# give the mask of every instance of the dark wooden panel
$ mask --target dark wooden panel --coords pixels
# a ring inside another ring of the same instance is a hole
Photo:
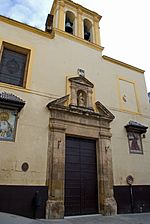
[[[66,142],[66,153],[65,176],[65,215],[93,214],[98,212],[98,207],[97,184],[97,177],[96,154],[96,148],[95,141],[86,139],[75,138],[71,137],[67,137]]]
[[[3,212],[11,213],[13,214],[25,216],[25,217],[34,218],[34,212],[33,199],[36,191],[39,191],[40,196],[41,200],[40,201],[40,205],[37,209],[36,214],[36,218],[45,218],[45,209],[46,203],[48,196],[48,188],[45,186],[0,186],[0,211]]]
[[[0,68],[0,81],[6,83],[8,83],[14,85],[23,86],[24,77],[26,61],[27,59],[27,55],[21,53],[15,52],[11,50],[4,48],[1,61]]]

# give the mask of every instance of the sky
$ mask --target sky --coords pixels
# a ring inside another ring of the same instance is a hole
[[[145,76],[147,91],[150,92],[150,56],[149,58],[150,50],[150,35],[149,28],[150,14],[149,12],[150,4],[149,0],[74,0],[74,2],[82,5],[87,8],[96,12],[102,16],[100,23],[101,40],[101,44],[104,48],[103,54],[126,63],[145,70]],[[47,15],[50,11],[53,1],[54,0],[0,0],[0,14],[11,18],[30,25],[44,30]]]

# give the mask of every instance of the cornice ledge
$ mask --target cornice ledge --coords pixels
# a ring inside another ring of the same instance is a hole
[[[52,33],[49,33],[39,29],[31,26],[27,24],[23,23],[20,22],[4,16],[0,15],[0,21],[7,23],[7,24],[15,26],[24,30],[26,30],[30,32],[34,33],[38,35],[40,35],[44,37],[49,39],[53,39],[55,35],[55,33],[53,30]]]
[[[89,42],[81,38],[74,35],[68,33],[64,31],[57,28],[54,28],[54,31],[55,33],[64,37],[75,41],[83,44],[89,47],[90,48],[92,48],[102,52],[104,49],[105,48],[101,46],[93,43],[91,42]]]
[[[143,70],[134,66],[128,64],[121,61],[115,59],[107,56],[105,55],[102,56],[103,59],[113,63],[116,64],[120,65],[127,68],[135,71],[140,73],[144,73],[146,71],[144,70]]]

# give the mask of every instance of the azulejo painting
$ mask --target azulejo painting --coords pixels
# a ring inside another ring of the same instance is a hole
[[[16,112],[12,110],[2,109],[0,109],[0,141],[14,141],[15,136],[16,124]]]

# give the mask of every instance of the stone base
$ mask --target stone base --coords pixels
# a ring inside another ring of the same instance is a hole
[[[61,201],[48,200],[46,203],[46,219],[60,219],[64,218],[64,203]]]
[[[106,198],[104,202],[104,208],[103,215],[107,215],[105,216],[109,215],[113,215],[117,214],[117,205],[115,200],[113,196],[112,198]]]

